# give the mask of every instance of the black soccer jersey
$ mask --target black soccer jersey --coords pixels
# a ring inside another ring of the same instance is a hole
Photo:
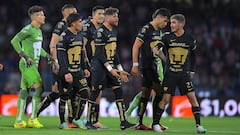
[[[156,66],[155,57],[153,55],[152,48],[160,43],[161,35],[161,31],[159,30],[154,29],[154,27],[149,23],[141,28],[138,33],[137,38],[143,42],[143,43],[140,49],[141,49],[141,61],[142,67],[143,69],[154,68],[155,70]]]
[[[116,65],[120,64],[120,62],[118,54],[116,53],[117,43],[117,31],[115,27],[114,26],[112,30],[110,30],[103,25],[98,29],[97,30],[94,35],[94,40],[96,48],[96,50],[93,59],[97,59],[98,60],[103,64],[106,62],[107,62],[113,66]]]
[[[90,21],[89,21],[85,24],[84,25],[82,31],[83,34],[86,39],[88,40],[86,46],[85,46],[86,48],[88,60],[91,61],[92,58],[94,54],[95,50],[94,37],[93,39],[94,33],[96,30],[96,28],[94,24]]]
[[[67,29],[61,34],[59,44],[58,42],[57,49],[57,55],[60,67],[60,74],[63,75],[69,72],[76,72],[80,70],[81,68],[84,69],[86,68],[85,62],[83,62],[83,37],[81,33],[80,32],[76,35]]]
[[[66,21],[62,20],[58,22],[54,28],[53,33],[54,33],[60,36],[63,31],[67,29],[67,26]]]
[[[190,34],[184,33],[182,36],[178,37],[173,33],[168,33],[170,34],[165,34],[162,39],[162,43],[166,48],[167,51],[166,52],[167,59],[166,66],[166,71],[178,72],[187,71],[194,71],[195,61],[196,57],[195,55],[195,51],[197,46],[196,41]]]

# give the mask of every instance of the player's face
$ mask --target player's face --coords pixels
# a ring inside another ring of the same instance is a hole
[[[76,31],[80,31],[82,28],[83,24],[82,23],[82,19],[80,19],[72,23],[72,25],[75,29]]]
[[[102,24],[104,21],[104,16],[105,18],[104,14],[104,10],[103,9],[99,9],[95,11],[93,15],[93,19],[97,21],[97,23]]]
[[[161,28],[165,28],[166,27],[168,22],[169,22],[169,20],[167,16],[162,16],[158,15],[156,18],[158,22],[158,26],[161,30]]]
[[[69,15],[73,13],[77,13],[77,12],[76,8],[66,8],[63,12],[63,16],[67,18]]]
[[[172,32],[176,32],[179,31],[180,27],[181,29],[182,27],[184,25],[175,19],[171,19],[171,25],[170,23],[171,30]]]
[[[118,26],[119,19],[118,14],[119,13],[115,13],[115,14],[109,16],[109,21],[110,25],[114,26]]]
[[[32,15],[32,19],[39,23],[41,25],[45,23],[45,16],[43,11],[39,11],[41,12],[37,12]]]

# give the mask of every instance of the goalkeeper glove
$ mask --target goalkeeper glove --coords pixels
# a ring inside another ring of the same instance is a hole
[[[24,60],[25,62],[26,67],[28,68],[32,66],[34,62],[33,61],[33,60],[26,55],[22,50],[19,54]]]

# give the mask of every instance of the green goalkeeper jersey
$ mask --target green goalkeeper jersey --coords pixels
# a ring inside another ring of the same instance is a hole
[[[46,57],[47,53],[46,52],[42,47],[42,43],[43,39],[42,32],[40,28],[37,28],[31,24],[28,24],[30,25],[26,25],[19,33],[18,32],[12,40],[11,42],[15,50],[19,53],[22,51],[30,58],[33,60],[36,65],[37,67],[40,59],[40,56]]]

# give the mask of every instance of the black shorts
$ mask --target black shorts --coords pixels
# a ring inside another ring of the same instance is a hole
[[[64,94],[68,93],[72,90],[76,91],[79,90],[83,89],[87,89],[88,86],[87,81],[82,70],[81,70],[77,72],[73,72],[71,73],[73,77],[73,83],[71,84],[67,83],[65,80],[64,76],[60,79],[59,84],[59,88],[62,88],[60,89],[59,90],[60,94]]]
[[[96,89],[103,90],[105,88],[111,88],[113,86],[119,86],[121,85],[121,81],[120,78],[117,78],[112,75],[99,60],[95,59],[92,59],[91,64],[91,76],[92,74],[91,83],[93,88],[91,89]]]
[[[163,92],[168,94],[175,95],[176,86],[177,87],[178,87],[180,91],[181,96],[182,95],[186,95],[189,92],[194,91],[193,84],[188,73],[186,72],[181,72],[177,73],[169,71],[164,74],[164,78],[162,84],[162,88]]]
[[[150,68],[146,69],[143,68],[142,71],[142,86],[148,88],[152,88],[153,84],[153,83],[157,83],[160,84],[160,82],[157,71],[154,71],[156,70]]]

